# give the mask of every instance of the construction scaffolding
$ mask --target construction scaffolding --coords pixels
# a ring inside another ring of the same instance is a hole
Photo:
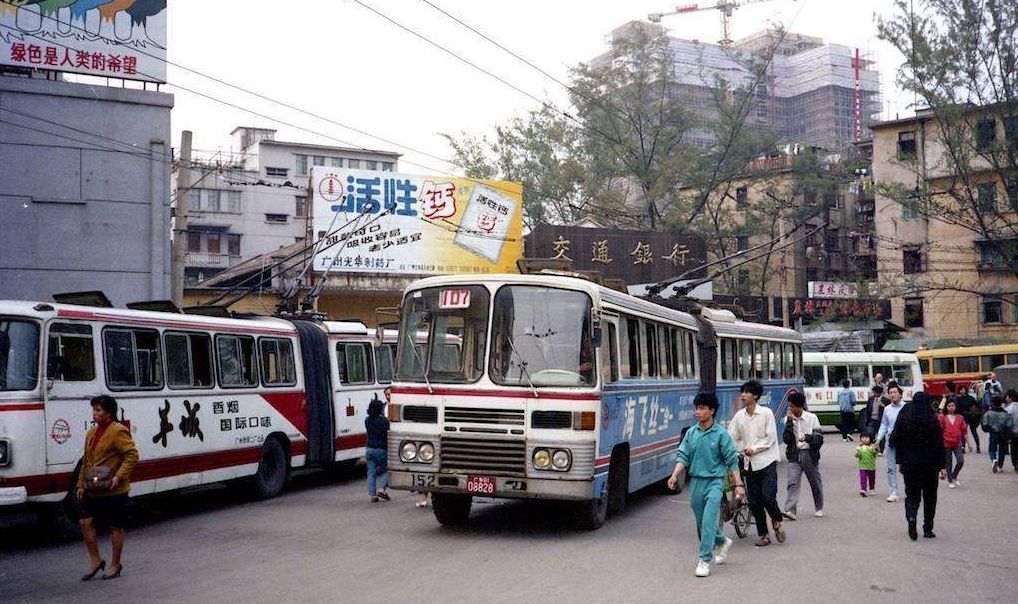
[[[724,81],[729,90],[751,94],[753,104],[747,118],[749,124],[769,127],[776,133],[781,143],[796,143],[823,148],[834,152],[843,151],[855,141],[872,138],[868,126],[877,121],[881,110],[880,76],[873,56],[868,52],[842,45],[825,43],[821,38],[776,30],[763,30],[735,42],[731,48],[690,39],[670,38],[669,47],[674,58],[676,91],[686,105],[705,115],[704,129],[693,133],[695,145],[710,146],[713,142],[710,125],[713,100],[720,81]],[[613,30],[612,39],[632,35],[634,28],[652,28],[661,26],[639,22],[632,22]],[[768,62],[765,77],[755,82],[753,62],[765,59],[773,48],[775,56]]]

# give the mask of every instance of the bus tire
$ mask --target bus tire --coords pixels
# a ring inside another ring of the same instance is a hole
[[[469,518],[472,502],[472,495],[466,495],[443,493],[432,493],[432,503],[434,515],[439,523],[445,526],[457,526],[465,524]]]
[[[57,503],[41,504],[37,511],[38,521],[45,534],[58,541],[67,541],[81,539],[81,529],[78,516],[78,512],[74,502],[66,500]],[[74,494],[67,497],[75,497]]]
[[[608,511],[609,515],[616,515],[621,513],[627,505],[628,491],[628,474],[629,470],[628,451],[623,449],[617,449],[613,454],[609,468]]]
[[[258,468],[253,478],[253,487],[255,496],[260,499],[268,499],[277,496],[282,490],[288,477],[290,466],[290,460],[287,448],[278,437],[269,437],[263,445],[261,457]]]

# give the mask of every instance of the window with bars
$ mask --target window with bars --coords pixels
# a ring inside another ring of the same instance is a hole
[[[917,249],[905,249],[903,252],[903,270],[904,274],[914,274],[924,272],[923,261],[923,256],[921,250]]]
[[[976,149],[981,152],[989,150],[995,141],[996,137],[996,121],[991,118],[977,121],[975,129],[975,137]]]
[[[295,171],[297,175],[303,176],[308,174],[308,156],[303,154],[295,154],[296,167]]]
[[[904,315],[905,327],[911,328],[924,326],[923,303],[923,298],[905,298]]]
[[[981,303],[981,316],[983,324],[998,324],[1003,323],[1003,299],[998,295],[983,296]]]
[[[916,134],[914,130],[898,132],[897,153],[898,159],[912,159],[916,158],[917,153]]]
[[[978,209],[982,212],[996,212],[996,183],[984,183],[979,185],[977,191],[978,195],[977,199]]]

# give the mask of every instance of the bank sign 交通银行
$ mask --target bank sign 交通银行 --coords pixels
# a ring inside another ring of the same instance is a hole
[[[516,261],[522,256],[522,187],[519,183],[314,166],[312,171],[313,205],[313,232],[320,245],[314,259],[314,270],[320,273],[381,273],[423,275],[516,272]]]

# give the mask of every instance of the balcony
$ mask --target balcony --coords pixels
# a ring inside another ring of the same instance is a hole
[[[238,255],[233,255],[216,253],[200,252],[187,252],[185,259],[185,266],[216,268],[228,268],[240,263],[242,258]]]

